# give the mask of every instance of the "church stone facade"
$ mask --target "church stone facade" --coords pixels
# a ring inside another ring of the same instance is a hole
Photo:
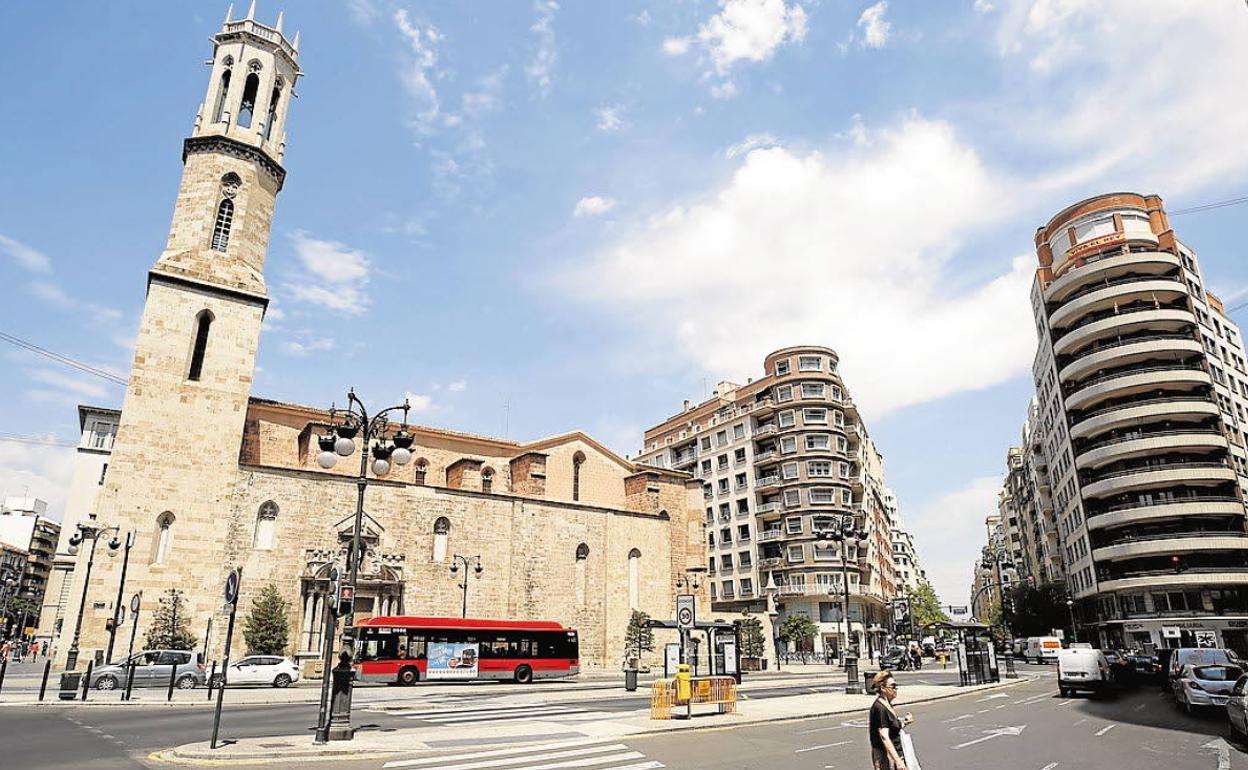
[[[316,465],[317,439],[330,428],[328,411],[254,397],[251,390],[258,340],[268,300],[263,271],[275,201],[283,185],[287,108],[299,73],[298,42],[250,17],[226,21],[216,35],[209,87],[183,151],[184,171],[166,247],[148,276],[147,297],[116,437],[94,511],[66,513],[134,534],[123,601],[142,591],[139,640],[160,596],[171,587],[185,592],[193,632],[207,637],[207,658],[221,658],[226,634],[220,587],[231,568],[243,570],[240,612],[264,585],[275,584],[290,603],[293,655],[310,663],[318,657],[328,571],[343,561],[353,525],[358,457],[346,458],[329,472]],[[471,617],[554,620],[579,629],[583,667],[615,666],[623,655],[623,634],[632,608],[670,619],[676,579],[706,559],[697,483],[686,474],[633,464],[577,431],[528,444],[415,426],[414,461],[368,484],[363,536],[366,547],[356,604],[357,618],[380,614],[458,616],[462,593],[449,569],[454,555],[479,556],[484,570],[471,584],[468,611]],[[122,560],[97,557],[87,590],[80,645],[83,661],[107,646],[106,620],[114,614]],[[55,646],[63,664],[77,620],[77,601],[69,601]],[[86,559],[80,555],[67,596],[80,597]],[[236,632],[233,654],[245,652],[242,634]],[[117,643],[129,636],[129,618]]]

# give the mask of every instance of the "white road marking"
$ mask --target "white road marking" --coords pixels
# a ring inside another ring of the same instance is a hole
[[[983,737],[959,744],[952,747],[954,749],[959,749],[978,744],[1004,735],[1017,736],[1022,733],[1027,725],[1000,728],[984,731],[986,733]]]
[[[1058,704],[1058,707],[1063,707],[1071,705],[1077,701],[1071,699],[1065,701]]]
[[[1147,702],[1142,702],[1132,709],[1135,711],[1140,711],[1146,708],[1148,704]]]
[[[797,734],[801,735],[827,731],[843,729],[846,725],[837,725],[835,726],[825,727],[799,731]]]
[[[949,723],[959,721],[966,719],[972,718],[973,715],[969,714],[965,714],[949,719],[943,720],[944,723]]]
[[[512,755],[536,751],[544,751],[603,743],[604,739],[590,738],[580,738],[531,746],[527,746],[481,751],[451,756],[426,757],[415,759],[391,761],[384,764],[383,768],[410,767],[432,764],[448,760],[459,760]]]
[[[605,764],[624,760],[645,759],[644,755],[638,752],[625,750],[625,753],[611,753],[604,756],[585,757],[586,754],[595,753],[601,754],[628,748],[618,744],[611,746],[603,746],[525,756],[517,756],[451,765],[436,765],[437,770],[478,770],[550,759],[567,760],[536,765],[526,765],[526,770],[552,770],[556,768],[580,767]]]
[[[982,714],[986,713],[991,709],[982,709],[977,712],[978,714]]]
[[[1216,738],[1201,746],[1203,748],[1217,751],[1218,770],[1230,770],[1230,750],[1229,745],[1224,738]]]
[[[1041,770],[1052,770],[1058,767],[1060,763],[1052,762],[1043,767]]]
[[[994,693],[982,698],[977,700],[976,702],[984,702],[990,700],[1010,697],[1004,693]]]
[[[806,748],[795,750],[795,753],[803,753],[816,750],[851,744],[855,741],[850,740],[830,744],[818,745]]]
[[[1118,725],[1112,724],[1103,728],[1099,731],[1095,733],[1095,736],[1098,737],[1102,736]]]
[[[1086,718],[1082,718],[1074,723],[1072,726],[1077,726],[1087,721],[1087,719]]]
[[[997,710],[1006,708],[1008,704],[1003,704],[995,707]]]

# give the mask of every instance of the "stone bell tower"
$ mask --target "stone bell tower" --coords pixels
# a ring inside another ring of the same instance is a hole
[[[190,628],[202,639],[206,620],[220,604],[220,581],[228,566],[223,564],[226,519],[234,486],[261,325],[268,301],[263,272],[276,196],[283,186],[287,112],[298,76],[298,35],[288,42],[280,13],[273,27],[256,21],[254,0],[244,19],[233,20],[233,6],[216,34],[207,91],[182,150],[183,170],[167,243],[148,276],[147,293],[118,432],[96,515],[96,523],[134,533],[135,544],[130,553],[124,604],[138,591],[144,592],[139,631],[144,632],[159,597],[171,587],[183,590]],[[106,620],[113,615],[122,558],[108,558],[101,543],[91,577],[79,646],[82,661],[107,645]],[[75,601],[57,645],[61,661],[71,644],[77,609]],[[81,591],[84,560],[75,571],[74,598]]]

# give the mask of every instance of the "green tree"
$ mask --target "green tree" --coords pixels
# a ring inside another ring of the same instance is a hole
[[[942,609],[938,598],[932,586],[926,581],[920,581],[915,589],[909,595],[911,612],[916,632],[929,625],[939,622],[949,622],[949,617]]]
[[[194,648],[197,640],[195,635],[190,632],[187,623],[187,610],[182,591],[172,588],[167,590],[160,599],[145,637],[145,649],[163,649],[190,650]]]
[[[795,647],[799,647],[812,640],[818,632],[818,628],[808,616],[795,614],[787,617],[780,626],[778,637],[783,641]]]
[[[741,651],[743,657],[760,658],[765,655],[766,641],[761,620],[751,615],[747,610],[744,610],[740,621]]]
[[[289,641],[288,602],[283,598],[274,585],[270,583],[265,586],[253,600],[246,620],[243,633],[250,654],[273,655],[285,655]]]
[[[1011,601],[1011,611],[1008,618],[1012,633],[1017,637],[1041,636],[1049,634],[1052,628],[1065,628],[1068,624],[1068,612],[1065,602],[1067,597],[1064,586],[1059,583],[1048,583],[1035,588],[1025,583],[1021,583],[1010,590],[1008,594]]]
[[[654,650],[654,640],[653,629],[648,626],[651,617],[646,613],[639,610],[635,610],[631,613],[625,635],[625,659],[635,658],[639,660],[644,652],[648,652]]]
[[[16,637],[21,636],[24,631],[25,626],[37,626],[41,607],[36,601],[28,597],[15,597],[8,600],[8,615],[0,620],[0,637],[7,622],[11,636]],[[23,627],[23,619],[26,623]]]

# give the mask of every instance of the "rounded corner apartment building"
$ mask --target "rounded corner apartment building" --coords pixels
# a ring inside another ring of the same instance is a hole
[[[888,634],[886,604],[896,594],[890,518],[895,515],[895,503],[884,484],[883,463],[841,379],[837,352],[823,346],[793,346],[774,351],[764,358],[764,375],[743,385],[722,381],[708,400],[696,405],[686,401],[682,410],[646,432],[639,463],[689,472],[703,483],[709,588],[714,610],[725,613],[772,612],[777,624],[789,615],[804,614],[817,624],[820,634],[802,651],[838,655],[849,639],[864,650],[879,649]],[[816,529],[832,526],[850,516],[856,528],[870,532],[867,543],[848,545],[843,555],[836,542],[816,539]],[[849,629],[845,622],[842,554],[850,586]]]
[[[1116,192],[1082,201],[1058,213],[1035,236],[1039,266],[1031,297],[1040,340],[1034,370],[1044,448],[1052,473],[1060,539],[1081,637],[1107,645],[1173,647],[1213,643],[1248,655],[1248,536],[1245,532],[1244,490],[1248,477],[1244,416],[1248,403],[1248,372],[1241,334],[1217,298],[1206,291],[1195,253],[1175,236],[1159,196]]]

